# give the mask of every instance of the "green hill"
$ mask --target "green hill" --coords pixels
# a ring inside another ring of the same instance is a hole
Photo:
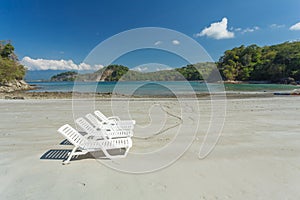
[[[77,72],[73,71],[69,71],[67,72],[59,73],[59,74],[52,76],[50,80],[53,81],[74,81],[76,78],[78,74]]]
[[[279,82],[284,79],[288,79],[300,80],[300,42],[286,42],[281,44],[269,46],[260,47],[256,45],[252,45],[245,47],[244,45],[225,51],[224,55],[220,59],[218,63],[218,67],[223,76],[225,80],[255,81],[264,81]]]

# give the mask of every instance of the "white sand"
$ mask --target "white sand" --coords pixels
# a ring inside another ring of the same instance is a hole
[[[72,101],[68,100],[0,100],[0,117],[1,122],[0,135],[0,199],[148,199],[281,199],[300,199],[300,97],[278,97],[274,98],[234,100],[228,100],[226,121],[218,144],[209,156],[202,160],[198,160],[198,154],[209,119],[210,110],[207,106],[207,101],[200,101],[201,113],[201,127],[193,144],[185,154],[171,166],[155,172],[146,174],[131,174],[119,172],[111,169],[94,159],[85,159],[72,161],[70,165],[62,165],[60,160],[43,160],[39,158],[50,149],[69,149],[73,147],[58,145],[64,138],[56,132],[57,128],[66,123],[73,125]],[[131,153],[126,159],[130,159],[134,153],[141,153],[150,152],[167,144],[174,137],[175,127],[162,134],[148,140],[135,139]],[[151,121],[149,115],[145,115],[145,110],[157,103],[169,106],[168,111],[178,114],[178,104],[174,102],[162,102],[152,100],[135,103],[130,106],[132,117],[136,119],[139,125],[146,125]],[[151,112],[151,116],[154,124],[159,124],[161,119],[167,118],[165,129],[181,121],[166,114],[154,106]],[[138,126],[135,133],[138,136],[148,136],[158,131],[160,125],[155,125],[142,133],[138,131],[143,129]],[[97,103],[105,113],[110,113],[110,107],[107,101],[102,101]],[[187,133],[194,131],[192,124]],[[124,106],[120,100],[119,107]]]

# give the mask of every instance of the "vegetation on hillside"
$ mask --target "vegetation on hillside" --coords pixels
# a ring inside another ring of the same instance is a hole
[[[203,80],[203,77],[207,78],[213,69],[214,63],[198,63],[200,64],[188,65],[181,68],[177,68],[170,70],[164,70],[153,72],[149,72],[145,73],[137,71],[131,70],[127,67],[120,65],[110,65],[102,69],[101,69],[94,73],[88,74],[82,74],[78,75],[77,80],[82,81],[140,81],[144,81],[148,80],[153,81],[180,81],[184,80],[195,81]]]
[[[124,76],[129,70],[129,68],[121,65],[108,65],[104,70],[102,74],[101,80],[108,81],[119,81],[123,75]]]
[[[4,41],[0,41],[0,84],[8,83],[9,82],[15,80],[21,80],[24,78],[25,74],[26,71],[24,66],[19,64],[17,61],[17,57],[14,53],[14,47],[8,42]]]
[[[73,71],[70,71],[66,72],[60,73],[51,77],[51,81],[74,81],[76,78],[78,74],[77,72]]]
[[[256,45],[252,45],[245,47],[244,45],[225,51],[224,55],[220,59],[218,63],[218,67],[221,73],[225,80],[253,81],[265,81],[278,82],[283,79],[290,77],[296,80],[300,80],[300,42],[288,42],[280,44],[271,46],[260,47]]]

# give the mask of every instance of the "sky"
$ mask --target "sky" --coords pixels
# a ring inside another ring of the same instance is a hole
[[[113,0],[109,1],[99,0],[92,1],[60,0],[1,0],[0,5],[0,40],[11,40],[20,61],[31,70],[48,69],[71,69],[88,70],[95,67],[101,68],[104,64],[98,63],[92,66],[84,62],[85,58],[98,44],[119,33],[127,30],[144,27],[160,27],[174,30],[182,33],[190,37],[203,47],[213,60],[217,61],[224,51],[237,46],[255,44],[262,46],[276,44],[300,39],[300,0],[273,1],[259,0],[245,1],[231,0],[223,1],[211,0],[207,1],[193,0],[188,1],[180,0],[151,0],[147,1],[143,0]],[[152,52],[137,52],[136,56],[130,56],[126,59],[118,59],[120,63],[136,69],[143,63],[143,59],[150,55],[156,59],[146,59],[144,63],[160,63],[174,67],[179,67],[185,63],[176,58],[169,62],[163,62],[159,59],[166,59],[167,55],[163,52],[160,56]],[[171,42],[179,47],[183,44],[175,38]],[[159,45],[159,40],[155,42]],[[141,60],[136,63],[136,59]]]

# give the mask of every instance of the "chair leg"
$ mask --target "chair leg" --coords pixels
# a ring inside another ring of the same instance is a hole
[[[76,151],[78,148],[79,147],[74,147],[71,153],[70,153],[68,158],[66,159],[68,160],[64,160],[62,163],[63,165],[68,164],[69,164],[71,159],[73,155]]]
[[[103,148],[104,149],[101,149],[106,157],[112,160],[113,158],[114,157],[110,155],[107,150]]]
[[[128,148],[125,148],[125,153],[120,155],[116,155],[112,157],[114,158],[125,158],[127,155],[129,151],[130,147],[126,147]],[[120,153],[122,150],[123,149],[120,149]],[[110,159],[112,159],[111,157]]]
[[[82,150],[83,151],[73,153],[73,155],[84,155],[88,153],[88,151]]]
[[[127,147],[125,153],[124,152],[124,157],[126,157],[130,149],[130,147]]]

